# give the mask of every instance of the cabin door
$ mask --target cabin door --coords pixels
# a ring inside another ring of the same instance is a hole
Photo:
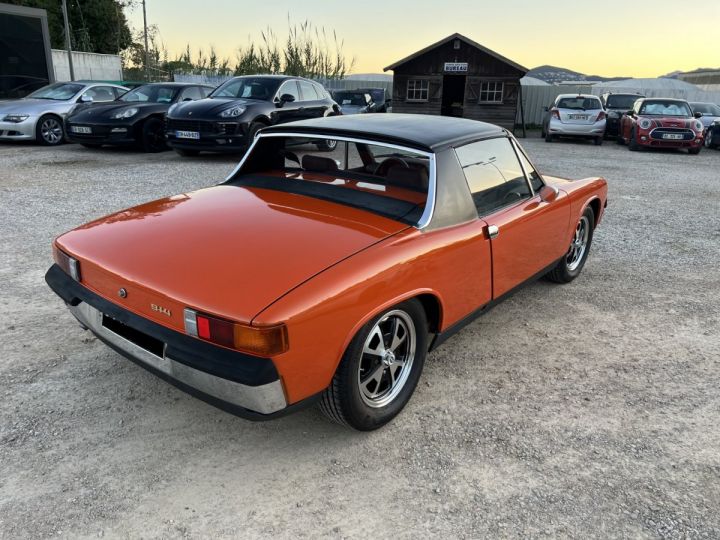
[[[464,75],[452,74],[454,75],[444,75],[443,80],[441,114],[445,116],[462,117],[464,104],[466,81],[467,77]]]

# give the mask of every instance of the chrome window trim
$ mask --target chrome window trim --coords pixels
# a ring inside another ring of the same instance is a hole
[[[414,227],[420,230],[428,226],[432,220],[435,207],[437,190],[437,170],[435,153],[420,150],[405,146],[374,140],[338,135],[291,132],[278,132],[266,133],[258,132],[253,142],[233,171],[226,177],[225,181],[231,181],[241,169],[257,143],[261,138],[278,137],[293,137],[331,140],[349,142],[379,146],[410,152],[427,157],[429,161],[428,170],[429,175],[427,201],[422,215]]]
[[[515,147],[517,152],[521,154],[533,168],[538,175],[543,185],[544,186],[548,185],[544,178],[542,174],[537,167],[532,161],[517,140],[513,135],[509,135]],[[521,160],[521,165],[524,171],[524,167]],[[527,174],[526,170],[526,176],[529,181],[529,177]],[[532,190],[532,184],[531,187]]]

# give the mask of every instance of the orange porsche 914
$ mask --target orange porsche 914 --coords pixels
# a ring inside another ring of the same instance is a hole
[[[563,284],[579,276],[606,206],[607,186],[603,178],[569,180],[541,175],[513,136],[496,125],[456,118],[393,114],[341,116],[300,121],[262,129],[232,174],[220,185],[151,202],[91,222],[58,237],[53,244],[55,263],[46,274],[46,282],[64,300],[80,323],[113,349],[181,389],[220,408],[249,419],[270,419],[316,402],[330,419],[359,430],[371,430],[386,424],[404,408],[417,385],[427,353],[521,285],[541,276]]]

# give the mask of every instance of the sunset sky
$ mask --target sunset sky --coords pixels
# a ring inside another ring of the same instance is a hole
[[[228,56],[234,65],[236,48],[260,37],[260,31],[270,26],[282,41],[287,32],[287,18],[299,23],[307,19],[317,26],[336,31],[345,42],[344,49],[348,57],[355,57],[354,73],[381,72],[383,67],[455,32],[459,32],[528,68],[550,64],[590,74],[609,76],[655,77],[676,70],[690,70],[700,67],[720,67],[720,43],[716,34],[720,24],[720,0],[696,0],[690,3],[671,0],[604,0],[597,2],[570,0],[541,1],[537,0],[470,1],[460,0],[388,0],[384,2],[313,0],[276,0],[254,1],[224,0],[147,0],[148,24],[158,24],[163,42],[173,56],[189,43],[194,50],[214,45],[220,56]],[[127,13],[134,28],[142,28],[142,9],[138,7]]]

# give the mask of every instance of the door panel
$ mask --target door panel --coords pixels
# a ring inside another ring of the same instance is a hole
[[[569,197],[561,190],[552,202],[544,202],[539,195],[490,215],[484,218],[488,225],[498,227],[498,235],[491,240],[493,264],[493,298],[497,298],[530,278],[560,258],[567,250],[569,244],[568,231],[570,216],[570,206]]]

